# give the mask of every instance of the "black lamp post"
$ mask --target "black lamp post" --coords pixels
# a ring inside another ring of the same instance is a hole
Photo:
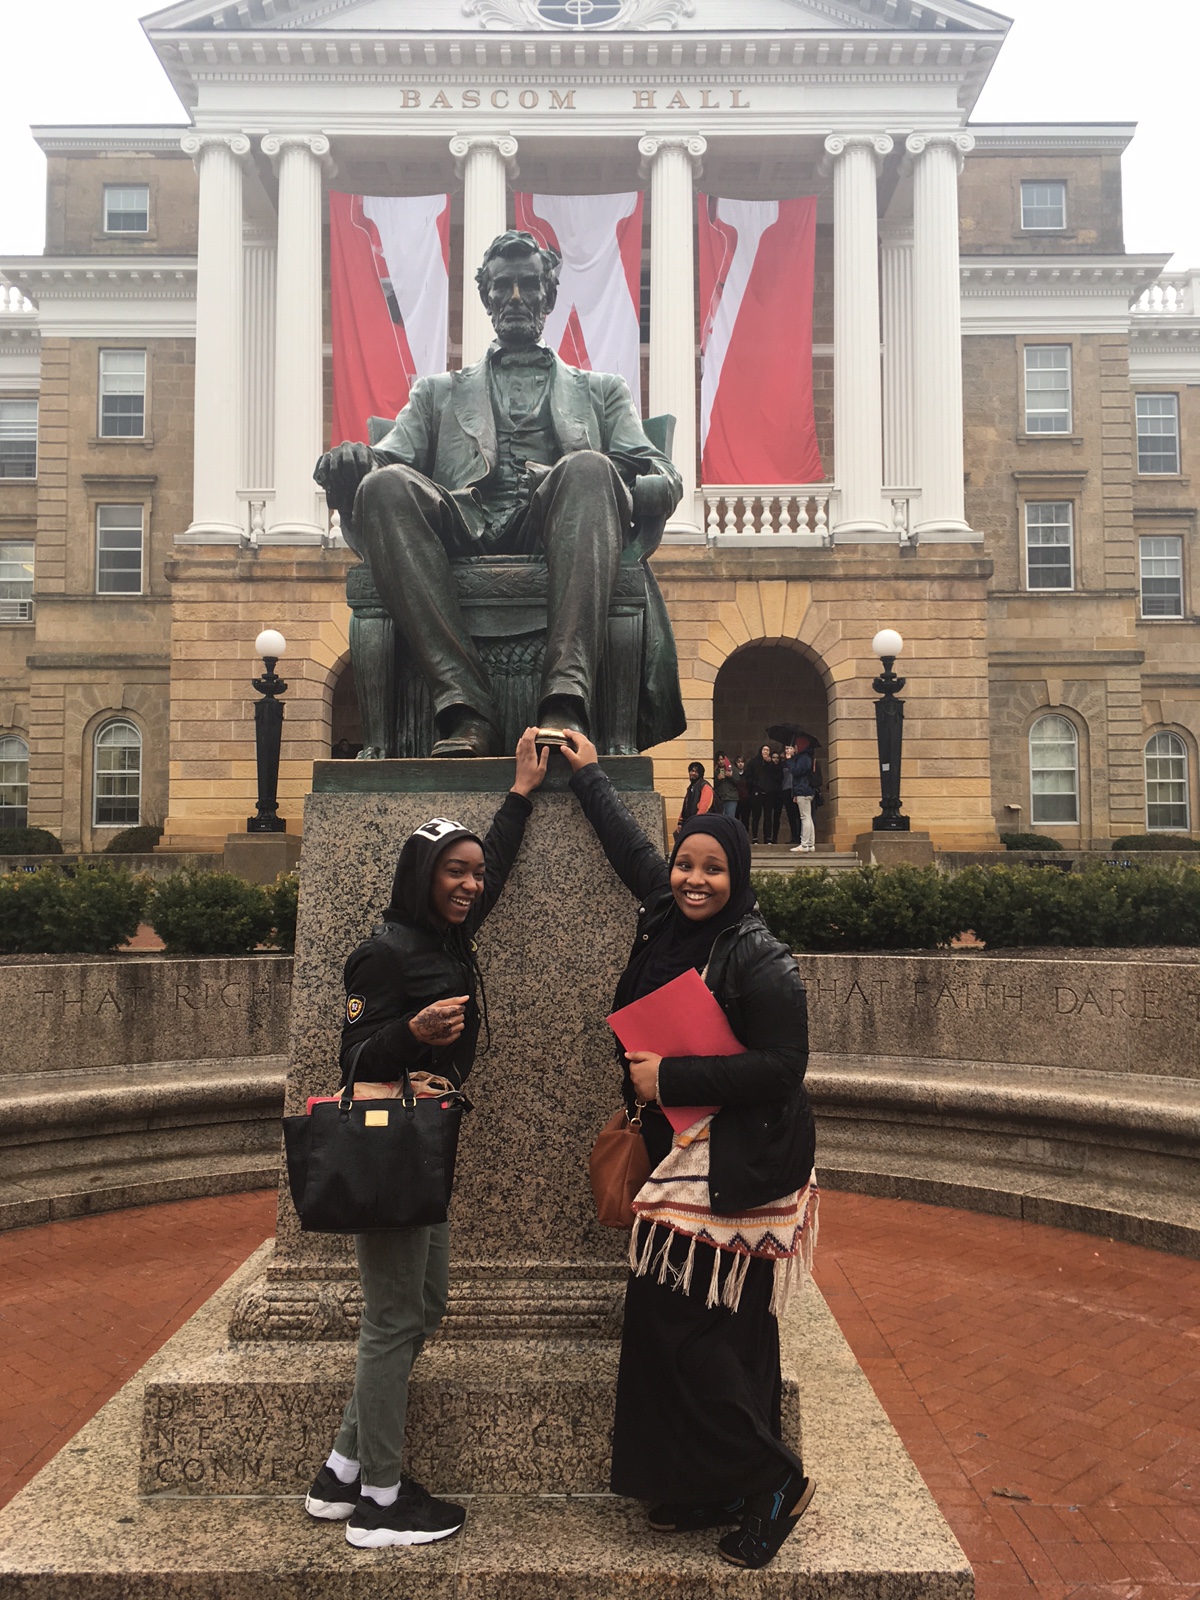
[[[872,651],[881,658],[883,672],[873,680],[872,689],[880,696],[875,708],[881,791],[881,812],[871,823],[874,832],[910,831],[910,819],[901,814],[901,775],[904,703],[897,697],[907,681],[894,672],[894,662],[903,650],[903,639],[894,629],[883,629],[872,640]]]
[[[286,833],[286,821],[278,816],[277,792],[284,707],[279,698],[289,685],[274,673],[277,662],[286,652],[286,640],[277,630],[268,629],[260,633],[255,642],[255,651],[263,658],[265,673],[251,682],[262,698],[255,704],[255,727],[258,793],[256,815],[247,819],[247,833]]]

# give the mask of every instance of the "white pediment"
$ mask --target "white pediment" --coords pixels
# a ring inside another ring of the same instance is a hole
[[[200,31],[382,32],[408,34],[486,31],[584,33],[656,31],[744,33],[753,32],[1005,32],[1009,19],[970,0],[223,0],[181,0],[143,20],[151,35]]]

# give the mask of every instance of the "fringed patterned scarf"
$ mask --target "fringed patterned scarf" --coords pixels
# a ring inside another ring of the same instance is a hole
[[[736,1216],[717,1216],[710,1211],[708,1187],[711,1115],[676,1136],[671,1151],[650,1176],[633,1201],[635,1217],[629,1252],[630,1269],[638,1276],[653,1276],[686,1295],[691,1289],[697,1242],[714,1247],[714,1261],[705,1303],[709,1309],[722,1305],[736,1312],[751,1260],[758,1257],[775,1262],[770,1312],[783,1315],[794,1291],[811,1271],[819,1227],[819,1199],[815,1170],[806,1186],[773,1203]],[[691,1239],[685,1262],[677,1267],[669,1258],[674,1233]]]

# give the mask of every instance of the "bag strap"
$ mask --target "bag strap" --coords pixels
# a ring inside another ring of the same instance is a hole
[[[339,1105],[339,1112],[344,1116],[349,1114],[353,1104],[355,1081],[362,1052],[370,1038],[358,1042],[352,1049],[348,1056],[349,1067],[346,1074]],[[402,1064],[401,1069],[403,1086],[402,1103],[409,1111],[415,1110],[416,1098],[408,1067]]]

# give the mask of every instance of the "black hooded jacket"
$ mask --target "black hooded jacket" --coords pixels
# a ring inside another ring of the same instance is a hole
[[[500,807],[484,840],[458,824],[427,824],[407,839],[401,852],[383,925],[351,953],[343,969],[346,998],[340,1057],[343,1074],[347,1069],[347,1052],[365,1039],[369,1041],[358,1055],[355,1077],[362,1081],[395,1081],[404,1065],[411,1071],[435,1071],[461,1084],[473,1066],[480,1024],[476,977],[472,959],[472,938],[499,898],[517,856],[532,806],[527,798],[510,791]],[[463,926],[440,929],[430,915],[429,894],[435,861],[448,846],[461,839],[477,839],[485,856],[485,887]],[[435,1048],[416,1040],[408,1025],[414,1015],[433,1002],[465,994],[470,996],[464,1031],[454,1046]]]
[[[732,1216],[781,1198],[808,1183],[815,1157],[814,1119],[803,1082],[808,1058],[806,993],[791,951],[771,934],[756,909],[717,935],[708,962],[706,981],[746,1050],[728,1057],[664,1058],[658,1078],[662,1104],[721,1106],[711,1125],[709,1196],[713,1213]],[[570,783],[621,882],[639,899],[638,926],[631,958],[661,930],[675,908],[667,863],[619,799],[599,765],[591,765],[574,775]],[[624,1089],[629,1110],[634,1106],[627,1070]]]

